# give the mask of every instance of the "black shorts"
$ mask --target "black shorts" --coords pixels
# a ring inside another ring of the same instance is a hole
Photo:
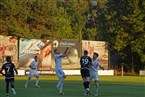
[[[14,82],[14,78],[9,78],[11,79],[5,79],[6,83]]]
[[[81,74],[82,78],[85,77],[90,77],[90,74],[89,69],[81,69]]]

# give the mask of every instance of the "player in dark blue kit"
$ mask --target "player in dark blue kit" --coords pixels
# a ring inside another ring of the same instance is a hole
[[[4,64],[3,65],[1,69],[0,68],[0,72],[4,77],[5,75],[6,89],[6,96],[9,97],[9,82],[11,84],[11,88],[14,95],[16,95],[16,92],[14,88],[14,72],[15,70],[16,74],[18,74],[17,70],[15,66],[11,61],[11,57],[9,56],[7,56],[6,59],[7,62]],[[5,73],[2,72],[5,71]]]
[[[90,77],[89,66],[92,65],[92,60],[88,55],[88,51],[86,50],[85,49],[84,54],[80,59],[81,71],[81,75],[83,80],[83,84],[85,89],[85,95],[90,95],[89,86],[90,81]]]

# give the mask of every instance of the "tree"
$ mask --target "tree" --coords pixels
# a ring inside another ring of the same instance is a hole
[[[145,56],[145,43],[142,41],[145,41],[145,25],[144,21],[145,17],[144,11],[145,9],[145,2],[142,1],[144,0],[132,0],[134,1],[128,0],[108,0],[106,4],[106,10],[104,7],[103,12],[101,12],[97,19],[98,19],[98,25],[96,26],[100,27],[97,29],[104,32],[100,35],[103,37],[101,38],[106,40],[110,43],[110,47],[116,49],[119,53],[121,57],[123,62],[125,62],[125,64],[129,64],[126,66],[132,66],[132,70],[133,69],[134,69],[133,67],[141,67],[137,70],[145,68],[144,67],[145,59],[144,54]]]

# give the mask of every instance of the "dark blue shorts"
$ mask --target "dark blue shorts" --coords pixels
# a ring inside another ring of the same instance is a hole
[[[11,83],[9,82],[14,82],[14,78],[9,78],[11,79],[5,79],[6,82]]]
[[[90,77],[90,74],[89,69],[81,69],[81,74],[82,78],[85,77]]]

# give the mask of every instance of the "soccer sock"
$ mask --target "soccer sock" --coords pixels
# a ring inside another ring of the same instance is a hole
[[[89,83],[91,83],[87,81],[86,84],[86,91],[89,91]]]
[[[60,84],[59,94],[60,93],[62,93],[63,87],[63,80]]]
[[[86,82],[83,82],[83,85],[86,90]]]
[[[59,88],[59,93],[62,93],[63,88],[63,84],[64,78],[62,77],[60,81]]]
[[[85,89],[89,91],[89,82],[84,82],[83,84]]]
[[[63,76],[59,81],[57,85],[57,88],[60,88],[61,84],[64,80]]]
[[[91,83],[87,81],[86,84],[86,88],[90,89],[89,88],[89,83]]]
[[[39,83],[39,78],[36,78],[36,87]]]
[[[14,82],[11,82],[11,88],[14,88]]]
[[[26,80],[25,86],[26,85],[28,85],[29,80]]]
[[[97,82],[95,82],[96,88],[96,94],[98,94],[99,83]]]
[[[9,83],[7,81],[6,86],[6,93],[9,94]]]

